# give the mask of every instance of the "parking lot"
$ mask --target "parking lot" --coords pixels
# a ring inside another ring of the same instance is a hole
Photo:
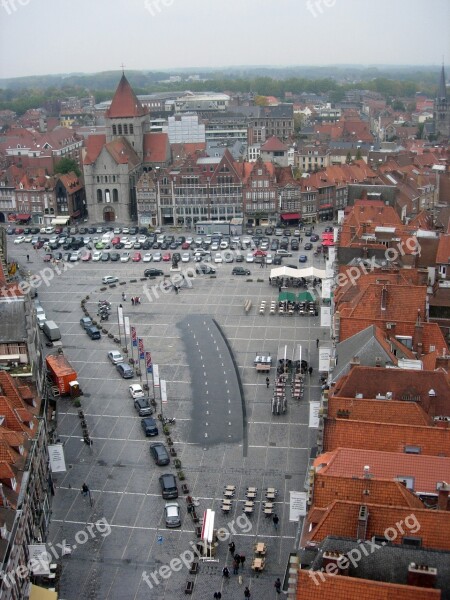
[[[308,349],[313,369],[318,368],[317,338],[324,341],[327,331],[319,326],[319,317],[258,314],[258,303],[278,299],[278,289],[269,285],[270,266],[242,262],[252,276],[231,276],[235,263],[209,263],[217,269],[216,277],[206,275],[187,277],[179,292],[161,287],[162,277],[142,282],[144,268],[155,267],[170,275],[170,262],[81,262],[53,278],[49,286],[41,286],[37,292],[48,317],[60,326],[65,354],[77,371],[84,394],[81,400],[93,443],[91,448],[83,443],[77,410],[69,399],[59,400],[58,431],[66,455],[67,472],[57,476],[50,537],[53,544],[65,540],[74,547],[71,556],[62,559],[63,567],[60,595],[67,600],[82,598],[183,598],[186,579],[194,580],[193,598],[211,598],[215,591],[222,590],[223,598],[243,596],[243,587],[248,584],[255,599],[273,598],[275,577],[283,579],[289,553],[294,549],[298,524],[289,521],[289,491],[303,491],[310,447],[315,445],[315,431],[308,427],[309,401],[320,399],[320,385],[314,371],[300,401],[289,400],[286,414],[273,416],[270,407],[275,369],[270,372],[270,386],[267,390],[264,375],[256,373],[253,362],[257,352],[276,356],[278,345],[300,343]],[[120,348],[104,335],[101,340],[90,340],[79,324],[82,313],[80,303],[86,296],[89,313],[95,316],[98,299],[106,299],[112,303],[111,317],[103,326],[118,335],[116,309],[120,303],[159,368],[161,378],[167,381],[168,404],[164,404],[164,416],[177,418],[170,432],[199,516],[208,508],[215,510],[217,526],[229,531],[238,551],[246,556],[242,586],[236,576],[224,581],[221,575],[225,563],[232,569],[226,541],[218,543],[216,562],[201,563],[198,575],[190,575],[185,567],[150,585],[143,574],[154,573],[191,548],[190,543],[196,541],[195,525],[186,510],[185,497],[179,496],[183,525],[178,529],[166,529],[158,476],[164,472],[177,473],[173,465],[158,468],[150,457],[149,443],[166,440],[161,430],[157,438],[145,438],[127,386],[135,380],[123,380],[107,357],[108,351]],[[26,265],[26,253],[30,255],[29,271],[36,274],[45,267],[56,269],[43,263],[43,249],[35,251],[25,243],[9,246],[10,257]],[[95,535],[84,544],[74,544],[78,532],[104,516],[112,530],[108,536]],[[266,568],[258,577],[249,569],[256,541],[268,544]],[[263,513],[264,488],[278,489],[275,505],[280,521],[278,528]],[[246,521],[242,519],[246,487],[258,487],[254,513]],[[325,267],[322,257],[300,249],[281,264],[298,264],[300,254],[308,254],[308,266]],[[237,486],[230,514],[222,514],[220,508],[225,484]],[[120,282],[101,291],[103,276],[117,276]],[[79,491],[84,481],[90,486],[91,498],[82,496]],[[233,367],[233,360],[242,384],[242,397]],[[253,308],[245,314],[244,303],[251,299]],[[142,303],[132,306],[130,298],[139,296]],[[215,321],[225,337],[220,338]]]

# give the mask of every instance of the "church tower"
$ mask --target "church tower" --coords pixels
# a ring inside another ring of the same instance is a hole
[[[147,110],[142,105],[135,94],[123,73],[115,93],[110,106],[105,115],[106,127],[106,143],[110,142],[122,137],[126,138],[135,151],[141,162],[143,159],[143,147],[144,133],[147,131],[149,123],[149,115]]]
[[[442,65],[437,96],[434,105],[434,117],[435,132],[438,137],[450,138],[450,103],[448,102],[447,95],[444,65]]]

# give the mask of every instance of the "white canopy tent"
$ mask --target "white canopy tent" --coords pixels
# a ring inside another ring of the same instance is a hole
[[[304,278],[309,278],[313,277],[315,278],[324,279],[328,277],[326,270],[320,269],[313,267],[308,267],[299,269],[295,269],[288,267],[278,267],[271,269],[270,278],[273,279],[279,277]]]

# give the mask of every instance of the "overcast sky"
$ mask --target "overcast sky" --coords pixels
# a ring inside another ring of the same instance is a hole
[[[123,62],[126,69],[144,69],[155,70],[182,67],[214,67],[244,65],[405,64],[440,65],[444,56],[446,64],[450,65],[450,0],[262,0],[0,0],[0,78],[5,77],[74,72],[93,72],[119,69]]]

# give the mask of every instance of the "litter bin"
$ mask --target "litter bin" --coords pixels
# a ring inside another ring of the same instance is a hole
[[[69,382],[70,394],[71,397],[79,397],[80,395],[80,389],[79,382],[75,380],[71,382]]]

